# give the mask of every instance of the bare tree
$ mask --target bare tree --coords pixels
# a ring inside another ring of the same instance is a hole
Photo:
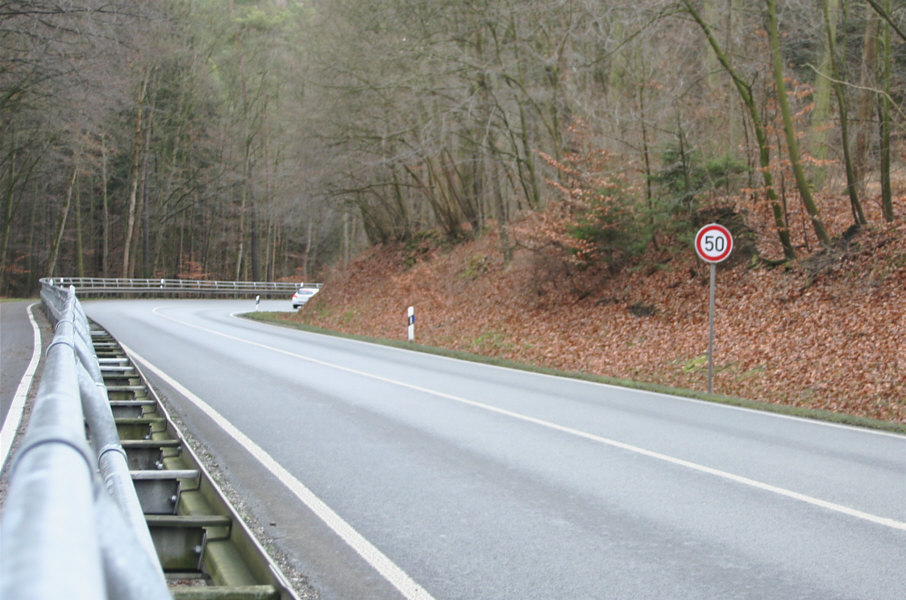
[[[881,91],[878,105],[880,149],[880,173],[882,197],[882,210],[884,218],[887,222],[892,222],[894,218],[892,199],[891,171],[891,150],[892,104],[891,100],[892,86],[892,68],[893,60],[892,56],[891,33],[892,26],[888,17],[881,26],[880,41],[880,73]],[[884,0],[881,6],[882,16],[891,14],[891,0]]]
[[[759,151],[759,162],[766,196],[771,206],[777,232],[787,259],[795,258],[795,252],[793,248],[786,219],[775,190],[771,169],[770,148],[767,131],[762,122],[760,112],[756,104],[751,84],[745,80],[732,65],[713,34],[709,25],[704,21],[699,12],[690,0],[683,0],[684,6],[704,33],[711,47],[717,56],[720,63],[730,76],[749,113],[757,140]]]
[[[862,224],[866,222],[859,198],[859,193],[855,168],[851,154],[849,132],[849,113],[845,87],[843,81],[843,75],[836,49],[836,22],[837,6],[835,0],[825,0],[823,7],[824,18],[830,62],[830,80],[833,84],[834,93],[837,100],[838,110],[838,116],[840,124],[841,141],[847,184],[847,189],[853,212],[854,219],[857,224]]]
[[[781,112],[788,153],[801,199],[810,218],[815,232],[822,246],[829,247],[831,243],[830,238],[822,219],[818,208],[812,196],[811,187],[806,177],[800,156],[797,134],[793,124],[784,78],[783,67],[783,61],[780,50],[779,30],[777,21],[776,0],[766,0],[768,24],[767,26],[770,43],[771,60],[774,76],[774,85]]]

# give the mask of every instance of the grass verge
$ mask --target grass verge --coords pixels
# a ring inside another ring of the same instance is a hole
[[[277,317],[285,313],[263,312],[252,312],[237,315],[252,320],[287,328],[420,352],[451,358],[553,376],[570,378],[630,389],[670,395],[796,417],[897,433],[906,435],[906,425],[840,413],[765,402],[650,383],[625,380],[594,374],[564,371],[542,366],[521,363],[500,358],[397,340],[379,338],[333,331]]]

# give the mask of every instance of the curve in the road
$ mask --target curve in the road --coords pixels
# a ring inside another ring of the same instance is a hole
[[[724,479],[747,486],[890,528],[906,531],[906,523],[891,518],[883,517],[832,502],[704,465],[551,422],[436,390],[358,370],[238,337],[174,318],[155,309],[154,313],[171,321],[221,337],[343,372],[379,381],[448,400],[536,425],[601,444],[609,446]],[[205,411],[212,416],[216,414],[218,422],[225,427],[229,427],[232,435],[239,436],[247,442],[252,442],[227,421],[205,404]],[[160,377],[170,379],[166,374],[154,368]],[[203,403],[201,399],[193,395],[193,403]],[[174,387],[180,385],[175,380],[169,380]],[[890,435],[879,431],[877,435]],[[270,459],[275,466],[280,466]],[[192,393],[182,388],[188,394]]]
[[[0,470],[5,465],[22,418],[28,394],[33,382],[40,360],[42,349],[42,342],[40,330],[32,312],[37,303],[30,303],[26,310],[33,332],[33,350],[30,360],[13,396],[11,404],[3,420],[2,428],[0,428]]]

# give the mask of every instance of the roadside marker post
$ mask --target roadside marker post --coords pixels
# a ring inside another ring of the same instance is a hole
[[[410,306],[408,309],[408,342],[414,342],[415,338],[415,320],[414,307]]]
[[[714,323],[716,276],[716,264],[726,259],[730,254],[733,248],[733,239],[728,229],[722,225],[716,223],[712,223],[701,228],[695,236],[695,249],[700,258],[710,264],[709,330],[708,363],[708,394],[712,393],[713,386]]]

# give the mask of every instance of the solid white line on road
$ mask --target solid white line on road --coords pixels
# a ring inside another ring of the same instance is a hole
[[[22,418],[27,397],[39,363],[42,350],[42,343],[40,331],[32,313],[32,308],[38,303],[32,303],[26,309],[33,331],[33,352],[29,363],[17,388],[0,432],[0,469],[2,469],[7,459]]]
[[[710,475],[825,509],[879,525],[899,530],[906,531],[906,522],[880,516],[752,479],[682,459],[529,416],[461,397],[335,364],[252,341],[180,320],[160,313],[156,307],[153,312],[163,318],[225,338],[337,370],[442,398],[519,420],[595,442]]]
[[[228,434],[240,444],[346,543],[403,595],[408,600],[434,600],[431,595],[377,548],[367,540],[302,483],[290,473],[267,452],[244,434],[229,421],[203,400],[160,369],[124,345],[124,350],[135,360],[139,362],[195,405]]]

